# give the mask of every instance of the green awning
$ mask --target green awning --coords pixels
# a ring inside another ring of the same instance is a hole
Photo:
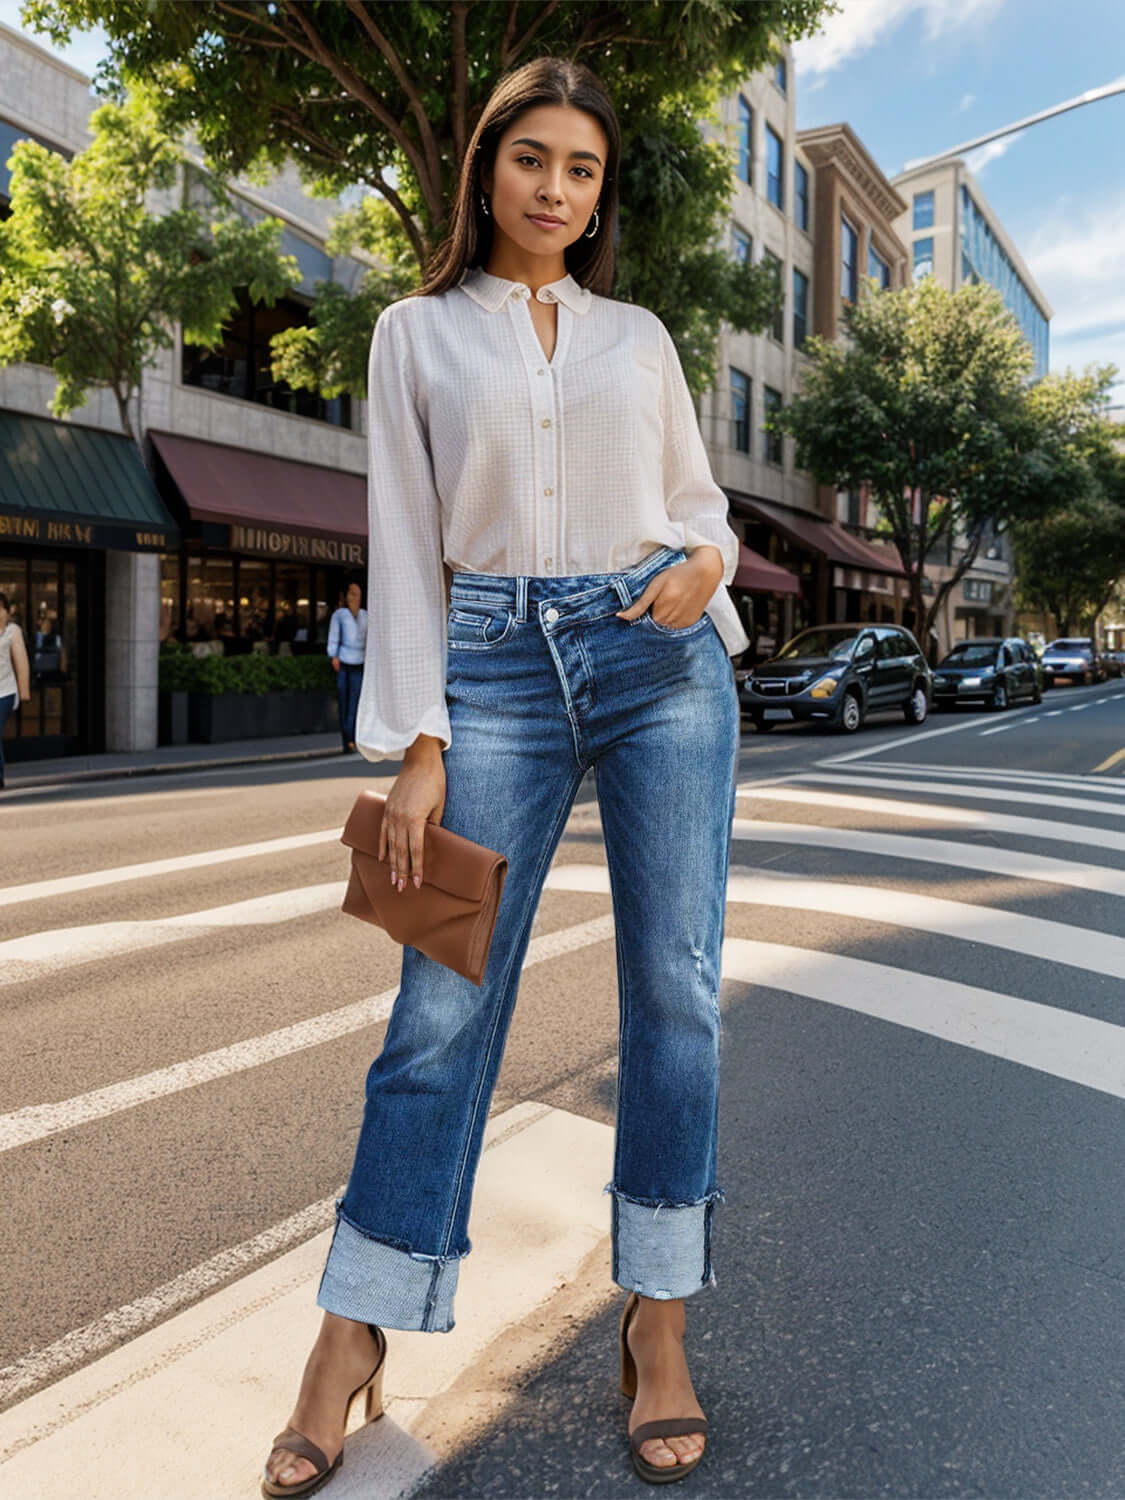
[[[134,443],[125,435],[9,410],[0,410],[0,545],[10,542],[132,551],[157,551],[179,547],[179,530],[164,505]]]

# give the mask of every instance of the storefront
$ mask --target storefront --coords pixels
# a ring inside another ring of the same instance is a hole
[[[10,600],[12,618],[24,633],[31,670],[31,697],[17,706],[5,725],[4,755],[11,762],[118,748],[110,742],[123,705],[117,700],[129,670],[130,632],[122,629],[114,636],[118,651],[107,650],[107,595],[114,578],[131,576],[137,554],[158,554],[178,545],[179,535],[144,468],[137,448],[125,435],[5,410],[0,411],[0,589]]]
[[[156,485],[181,529],[182,545],[161,555],[160,639],[184,642],[221,641],[224,654],[240,654],[255,650],[297,655],[325,649],[331,613],[343,602],[349,581],[366,584],[366,477],[149,429]]]
[[[773,562],[744,543],[740,543],[738,565],[731,584],[731,589],[751,644],[743,664],[749,666],[770,656],[792,632],[787,629],[787,621],[792,619],[793,603],[801,595],[801,581],[795,574]]]

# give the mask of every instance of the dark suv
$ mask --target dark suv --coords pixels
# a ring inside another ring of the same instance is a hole
[[[932,694],[931,671],[913,635],[903,627],[891,625],[840,624],[809,629],[798,634],[773,657],[755,667],[742,684],[739,695],[742,709],[759,730],[769,730],[776,722],[816,719],[849,734],[858,730],[868,713],[901,709],[908,723],[919,724],[926,718]]]
[[[1019,638],[979,637],[957,642],[935,668],[933,674],[934,704],[936,708],[951,707],[963,702],[980,702],[995,710],[1002,710],[1023,697],[1036,704],[1041,703],[1044,677],[1043,671],[1030,645]]]

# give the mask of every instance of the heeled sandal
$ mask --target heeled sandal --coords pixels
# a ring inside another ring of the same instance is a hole
[[[638,1475],[650,1483],[678,1482],[697,1466],[703,1456],[703,1451],[690,1461],[660,1466],[648,1462],[639,1452],[644,1443],[652,1439],[708,1433],[708,1424],[704,1417],[658,1419],[640,1424],[629,1435],[633,1465]],[[636,1292],[631,1292],[621,1315],[620,1334],[621,1391],[627,1397],[635,1400],[637,1387],[636,1365],[627,1343],[626,1333],[630,1321],[640,1302]]]
[[[331,1463],[317,1445],[290,1426],[273,1439],[271,1453],[280,1447],[298,1456],[305,1457],[316,1466],[316,1472],[305,1480],[287,1484],[275,1482],[263,1473],[260,1493],[269,1500],[274,1497],[310,1495],[322,1487],[343,1463],[343,1446]],[[345,1428],[349,1419],[352,1402],[360,1392],[366,1392],[365,1423],[373,1422],[383,1415],[382,1387],[387,1341],[383,1330],[375,1325],[367,1324],[379,1350],[378,1361],[372,1373],[349,1394],[345,1409]]]

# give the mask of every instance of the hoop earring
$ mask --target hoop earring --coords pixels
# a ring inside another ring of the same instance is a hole
[[[482,210],[486,215],[491,216],[488,203],[482,191],[479,196]]]
[[[594,225],[593,229],[585,233],[583,236],[589,238],[595,236],[598,231],[600,223],[597,206],[594,212]]]

